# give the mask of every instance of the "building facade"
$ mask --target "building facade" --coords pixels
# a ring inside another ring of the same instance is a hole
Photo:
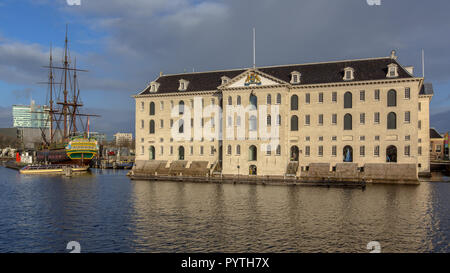
[[[445,157],[444,141],[444,137],[440,134],[433,128],[430,128],[430,159],[433,160],[443,160]]]
[[[135,97],[136,105],[136,160],[147,161],[151,160],[178,161],[207,161],[212,166],[218,166],[223,175],[249,175],[276,176],[299,175],[313,164],[328,163],[331,171],[340,163],[355,163],[362,170],[366,164],[406,164],[415,166],[417,173],[429,171],[429,105],[433,92],[431,84],[424,84],[424,78],[414,76],[412,67],[404,67],[398,62],[394,50],[389,57],[295,65],[289,65],[169,75],[162,74]]]
[[[114,139],[116,143],[116,145],[120,145],[129,144],[132,142],[133,138],[133,137],[132,133],[121,133],[119,132],[114,135]]]
[[[13,121],[13,128],[50,128],[49,114],[49,110],[50,110],[48,106],[44,106],[36,105],[33,100],[30,105],[12,105]]]

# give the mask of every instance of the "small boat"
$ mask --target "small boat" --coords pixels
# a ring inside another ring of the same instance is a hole
[[[69,168],[74,172],[84,172],[88,170],[90,166],[69,165],[28,165],[19,170],[21,174],[64,174],[66,169]]]

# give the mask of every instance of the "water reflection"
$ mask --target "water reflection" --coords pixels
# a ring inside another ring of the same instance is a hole
[[[366,246],[369,241],[380,241],[383,252],[449,252],[450,218],[450,183],[423,183],[419,186],[403,186],[371,185],[364,191],[359,190],[286,186],[269,186],[133,181],[129,180],[123,171],[95,170],[90,174],[68,178],[59,176],[21,176],[16,171],[0,168],[0,252],[65,252],[66,243],[73,240],[80,242],[83,252],[368,252]]]

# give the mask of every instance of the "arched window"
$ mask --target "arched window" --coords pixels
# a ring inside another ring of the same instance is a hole
[[[178,160],[184,160],[185,156],[183,155],[185,155],[185,151],[183,146],[180,146],[178,149]]]
[[[387,106],[390,107],[396,106],[396,91],[392,89],[388,91],[387,96]]]
[[[344,95],[344,108],[352,108],[352,93],[350,92],[346,92]]]
[[[352,147],[348,145],[343,148],[343,162],[353,162],[353,151]]]
[[[271,126],[271,115],[267,115],[267,126]]]
[[[236,154],[239,155],[240,155],[241,151],[241,149],[240,145],[237,145],[236,148]]]
[[[230,95],[228,98],[228,105],[232,105],[232,98]]]
[[[390,112],[387,116],[387,129],[396,129],[396,114],[394,112]]]
[[[150,146],[149,151],[149,160],[155,160],[155,148],[154,146]]]
[[[155,104],[156,103],[152,102],[150,104],[150,115],[155,115]]]
[[[344,115],[344,130],[352,130],[352,115],[347,113],[348,114]]]
[[[281,94],[278,93],[277,96],[276,100],[277,104],[281,104]]]
[[[150,120],[149,133],[151,134],[155,134],[155,122],[154,120]]]
[[[276,155],[281,155],[281,146],[279,145],[277,145],[276,151]]]
[[[298,97],[297,95],[293,95],[292,97],[291,95],[291,110],[298,110]]]
[[[395,146],[391,145],[387,147],[386,152],[386,162],[397,162],[397,148]]]
[[[252,145],[249,148],[249,161],[256,161],[257,159],[257,150],[256,146]]]
[[[179,103],[179,113],[180,115],[184,114],[184,105],[185,105],[184,101],[181,100]]]
[[[266,147],[266,153],[267,155],[271,155],[271,146],[269,143]]]
[[[237,105],[241,105],[241,97],[239,96],[237,96]]]
[[[256,131],[257,129],[257,120],[256,116],[252,115],[251,117],[250,115],[249,122],[249,130],[252,131]]]
[[[227,147],[227,154],[230,155],[231,155],[232,151],[232,147],[233,146],[229,145]]]
[[[267,96],[267,104],[271,104],[272,103],[271,99],[271,95],[269,93]]]
[[[277,125],[280,126],[281,126],[281,115],[278,115],[277,118]]]
[[[250,94],[250,104],[252,109],[257,109],[257,98],[254,94]]]
[[[298,117],[295,115],[291,117],[291,131],[298,131]]]

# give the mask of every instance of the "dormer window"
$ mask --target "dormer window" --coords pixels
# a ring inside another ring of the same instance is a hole
[[[189,83],[189,81],[182,79],[180,79],[179,82],[179,89],[177,90],[182,91],[186,91]]]
[[[230,78],[226,76],[222,76],[221,79],[221,83],[222,85],[227,84],[230,80]]]
[[[352,80],[354,80],[354,69],[350,67],[348,67],[344,69],[344,76],[343,80],[347,81]]]
[[[398,66],[396,64],[392,63],[388,65],[388,72],[386,76],[386,77],[391,78],[399,77],[398,76]]]
[[[301,82],[301,73],[297,71],[293,71],[292,73],[291,71],[291,79],[290,83],[295,84],[297,84]]]
[[[160,85],[158,82],[151,82],[150,87],[150,92],[157,92],[158,89]]]

